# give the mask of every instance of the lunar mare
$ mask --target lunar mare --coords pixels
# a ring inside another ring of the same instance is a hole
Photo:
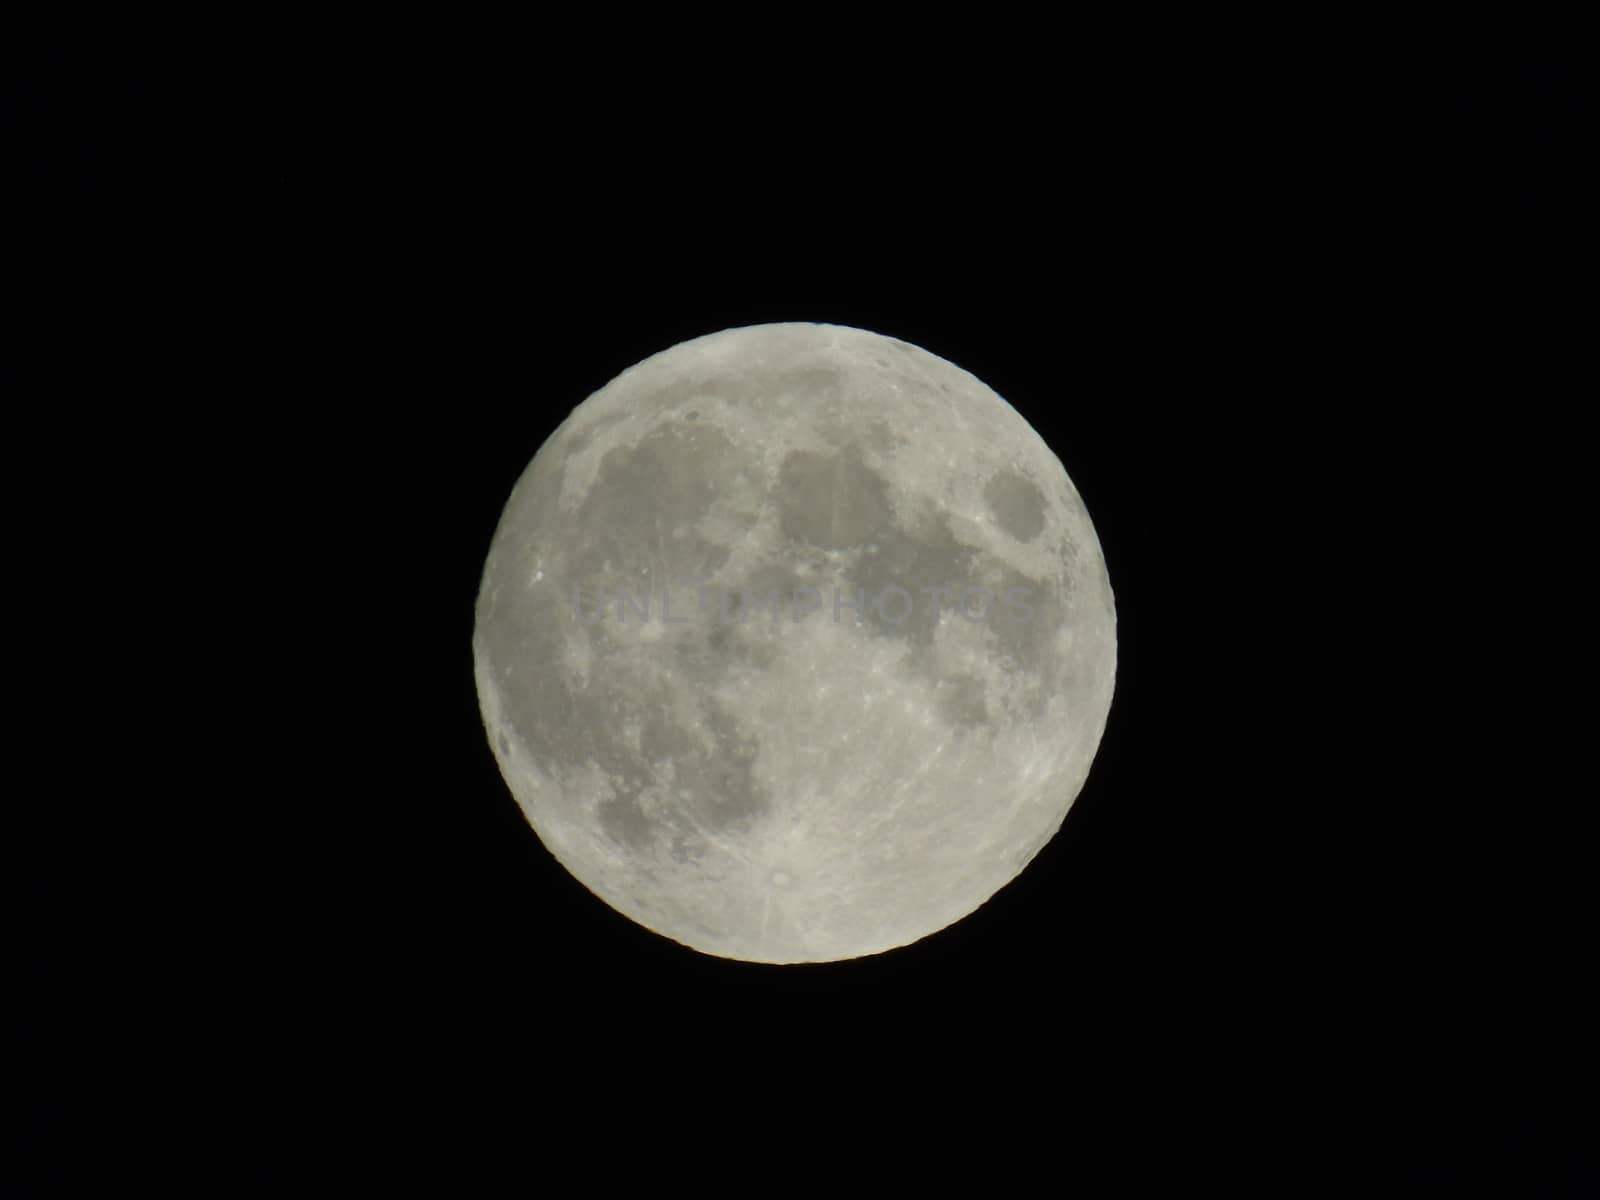
[[[916,346],[851,327],[789,323],[730,329],[676,345],[626,370],[576,408],[539,450],[511,493],[488,554],[477,605],[473,650],[482,715],[500,771],[542,843],[592,893],[637,923],[706,954],[769,963],[828,961],[873,954],[916,941],[968,915],[1016,876],[1058,830],[1089,772],[1111,706],[1116,656],[1114,603],[1099,543],[1083,503],[1056,456],[1014,409],[971,374]]]

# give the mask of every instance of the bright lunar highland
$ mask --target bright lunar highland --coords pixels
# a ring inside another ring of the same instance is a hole
[[[478,596],[473,651],[483,719],[502,774],[544,846],[590,891],[634,922],[705,954],[768,963],[832,961],[877,953],[925,938],[968,915],[1020,873],[1060,827],[1089,772],[1111,707],[1116,655],[1114,602],[1099,543],[1084,504],[1056,456],[1020,414],[969,372],[909,343],[845,326],[787,323],[730,329],[676,345],[626,370],[576,408],[542,446],[513,489],[492,541]]]

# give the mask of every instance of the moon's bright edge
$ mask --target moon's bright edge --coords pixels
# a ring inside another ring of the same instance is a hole
[[[544,846],[595,895],[639,924],[706,954],[769,963],[828,961],[873,954],[916,941],[968,915],[1016,876],[1056,832],[1084,783],[1107,721],[1116,666],[1115,608],[1100,545],[1083,503],[1056,456],[1017,412],[973,375],[916,346],[851,327],[792,323],[729,329],[674,346],[625,371],[577,407],[538,452],[507,501],[482,574],[473,647],[481,712],[502,774]]]

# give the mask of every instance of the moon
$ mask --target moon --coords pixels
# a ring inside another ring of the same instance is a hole
[[[1084,504],[1057,457],[1020,414],[973,375],[922,348],[876,333],[830,324],[779,323],[729,329],[678,344],[627,369],[575,408],[538,451],[510,494],[488,552],[476,606],[473,655],[482,718],[502,776],[544,847],[595,896],[640,925],[704,954],[762,963],[825,962],[871,955],[916,942],[966,917],[1019,874],[1060,828],[1088,773],[1109,717],[1116,663],[1115,606],[1100,545]]]

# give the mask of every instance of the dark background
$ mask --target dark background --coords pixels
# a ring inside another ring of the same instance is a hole
[[[74,456],[83,485],[115,480],[113,547],[128,667],[109,695],[152,728],[115,764],[77,745],[112,813],[75,820],[33,891],[24,985],[46,1000],[23,1040],[51,1063],[31,1124],[59,1168],[82,1152],[84,1094],[117,1096],[106,1108],[201,1110],[168,1129],[181,1155],[221,1130],[267,1136],[251,1171],[299,1152],[424,1143],[463,1129],[537,1160],[688,1177],[803,1166],[852,1180],[861,1155],[932,1168],[1053,1174],[1088,1150],[1133,1178],[1218,1155],[1318,1179],[1347,1168],[1573,1188],[1586,1168],[1593,1072],[1592,788],[1557,765],[1577,737],[1588,640],[1572,628],[1588,483],[1577,360],[1590,238],[1578,160],[1592,132],[1584,76],[1561,53],[1448,53],[1313,72],[1291,55],[1249,72],[1023,53],[1013,43],[911,48],[894,71],[841,37],[823,60],[693,71],[630,55],[522,65],[436,51],[352,66],[343,57],[234,77],[47,80],[12,89],[19,176],[72,238],[24,237],[52,266],[32,311],[78,321],[41,393],[69,423],[93,413],[96,448]],[[639,358],[715,329],[784,319],[852,324],[916,343],[975,373],[1020,410],[1058,453],[1096,520],[1118,602],[1120,675],[1105,743],[1063,830],[1023,875],[964,922],[912,946],[862,961],[782,969],[706,958],[637,927],[591,896],[543,851],[500,780],[479,723],[469,645],[477,578],[502,502],[536,448],[573,406]]]

